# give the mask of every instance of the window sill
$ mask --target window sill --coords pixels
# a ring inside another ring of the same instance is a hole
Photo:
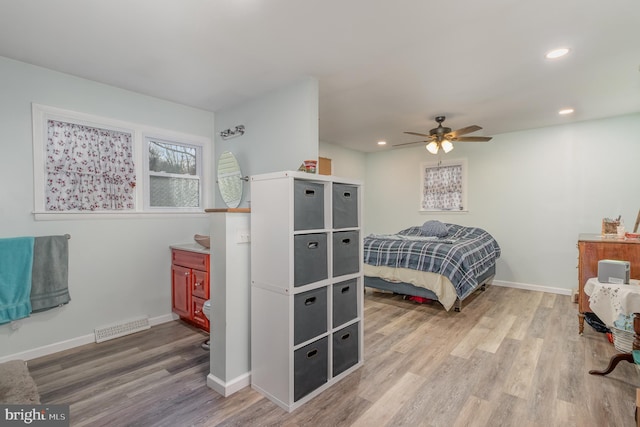
[[[467,213],[470,211],[468,210],[425,210],[421,209],[420,208],[419,213],[424,214],[431,214],[429,213],[438,214],[452,214],[463,213]]]
[[[137,219],[180,218],[203,217],[208,217],[204,211],[190,211],[178,212],[174,211],[168,212],[143,212],[138,212],[33,212],[35,220],[40,221],[75,220],[93,220],[116,219]]]

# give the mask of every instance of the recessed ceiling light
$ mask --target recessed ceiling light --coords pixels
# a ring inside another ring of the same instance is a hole
[[[562,57],[569,53],[569,49],[567,48],[559,48],[550,51],[545,54],[545,58],[550,59],[554,59]]]
[[[381,141],[383,140],[377,142],[377,144],[381,146],[385,145],[388,143],[385,141]]]
[[[574,110],[573,108],[566,108],[558,111],[558,114],[562,115],[566,115],[571,114],[575,111]]]

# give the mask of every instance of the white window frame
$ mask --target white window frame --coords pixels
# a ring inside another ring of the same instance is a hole
[[[209,193],[211,146],[211,140],[206,137],[178,132],[110,118],[99,116],[33,103],[32,114],[34,181],[34,215],[36,220],[50,220],[140,217],[159,215],[205,215],[204,210],[209,202]],[[136,187],[134,197],[135,206],[133,210],[67,211],[47,211],[45,207],[47,120],[53,120],[118,131],[131,133],[133,137],[133,150],[136,178]],[[201,206],[196,208],[150,208],[145,200],[149,200],[148,165],[148,154],[146,148],[146,136],[169,142],[199,147],[200,159],[199,157],[200,195]]]
[[[155,211],[159,212],[166,211],[187,211],[200,210],[205,209],[201,206],[197,208],[183,207],[155,207],[151,206],[150,183],[150,178],[152,175],[169,177],[184,178],[184,176],[179,174],[163,173],[153,172],[149,170],[149,153],[148,144],[150,140],[176,145],[191,147],[196,149],[196,175],[199,181],[199,196],[200,204],[203,204],[203,187],[205,179],[203,173],[203,146],[192,141],[186,141],[184,138],[180,139],[167,139],[166,136],[157,135],[150,133],[143,134],[144,164],[144,209],[148,211]]]
[[[469,211],[468,204],[468,189],[467,180],[468,174],[467,161],[466,157],[461,159],[455,159],[441,160],[430,162],[424,162],[420,163],[420,171],[419,175],[420,179],[419,188],[420,193],[419,198],[419,211],[427,213],[444,213],[467,212]],[[448,166],[462,166],[462,209],[426,209],[423,207],[424,203],[425,183],[426,170],[441,167],[446,167]]]

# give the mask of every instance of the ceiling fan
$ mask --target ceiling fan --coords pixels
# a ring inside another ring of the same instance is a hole
[[[469,126],[453,131],[449,127],[445,127],[441,124],[445,121],[445,116],[438,116],[434,119],[439,125],[435,128],[430,130],[428,135],[414,132],[405,132],[403,133],[425,137],[427,138],[424,140],[406,143],[396,144],[393,146],[402,146],[420,143],[427,143],[426,148],[431,154],[437,154],[440,148],[446,153],[450,152],[453,148],[452,142],[485,142],[490,141],[493,137],[475,136],[462,136],[482,129],[482,127],[475,125]]]

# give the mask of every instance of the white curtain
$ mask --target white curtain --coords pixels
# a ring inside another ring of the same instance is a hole
[[[66,211],[127,210],[134,209],[134,191],[136,180],[132,149],[132,137],[130,133],[104,129],[52,120],[48,120],[47,126],[48,134],[46,149],[46,167],[45,206],[47,211]]]
[[[422,208],[426,210],[463,210],[463,170],[462,165],[452,165],[448,166],[426,167],[424,172],[423,193]]]

